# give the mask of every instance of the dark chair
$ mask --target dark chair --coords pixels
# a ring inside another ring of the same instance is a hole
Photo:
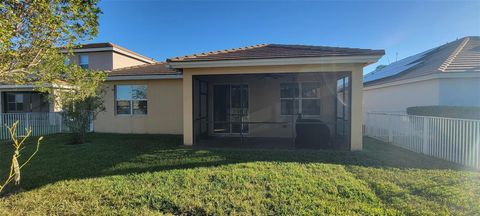
[[[320,120],[314,119],[308,119],[298,118],[296,124],[296,133],[295,144],[296,148],[306,148],[321,149],[325,149],[330,148],[330,131],[327,125]]]

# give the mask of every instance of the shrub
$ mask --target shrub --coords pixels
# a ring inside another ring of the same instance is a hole
[[[407,114],[412,115],[425,116],[446,117],[451,118],[474,119],[480,120],[480,107],[471,107],[449,106],[417,106],[415,107],[411,107],[407,108]]]
[[[93,96],[80,100],[64,102],[63,106],[63,110],[62,114],[66,125],[69,129],[72,135],[72,144],[81,144],[86,142],[86,134],[90,129],[90,124],[99,112],[104,111],[105,108],[103,104],[103,100],[102,96]]]

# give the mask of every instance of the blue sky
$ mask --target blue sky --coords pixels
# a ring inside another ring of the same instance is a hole
[[[361,48],[386,49],[386,54],[378,63],[387,64],[402,58],[468,35],[480,35],[480,1],[424,1],[420,2],[408,1],[338,1],[245,1],[241,2],[229,1],[115,1],[103,0],[100,4],[103,13],[100,17],[100,34],[91,42],[112,42],[160,61],[166,58],[213,50],[233,48],[263,43],[274,43],[337,46]],[[377,64],[366,67],[365,73],[373,70]]]

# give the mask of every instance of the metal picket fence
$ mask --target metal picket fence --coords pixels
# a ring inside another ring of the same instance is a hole
[[[26,129],[28,128],[32,130],[32,136],[37,136],[58,133],[66,131],[62,117],[62,114],[57,112],[40,112],[36,113],[2,113],[0,121],[1,128],[0,133],[0,140],[10,139],[10,135],[7,126],[10,127],[12,126],[14,122],[18,121],[17,136],[25,136],[27,133]]]
[[[412,151],[443,159],[478,169],[480,169],[480,120],[462,119],[411,115],[390,113],[382,113],[377,112],[366,114],[365,125],[365,135],[374,138],[381,140]]]
[[[69,132],[69,130],[65,123],[61,112],[34,112],[30,113],[4,113],[0,114],[0,140],[5,140],[11,138],[7,126],[11,127],[14,122],[18,121],[17,136],[25,136],[27,132],[25,129],[28,128],[32,130],[32,136],[38,136],[59,133]],[[93,120],[90,120],[90,131],[93,131]]]

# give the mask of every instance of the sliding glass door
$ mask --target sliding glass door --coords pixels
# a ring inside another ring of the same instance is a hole
[[[242,84],[227,84],[223,85],[214,85],[214,101],[213,99],[214,106],[214,133],[219,134],[239,134],[248,133],[248,124],[243,124],[244,122],[248,122],[248,98],[248,85]]]

